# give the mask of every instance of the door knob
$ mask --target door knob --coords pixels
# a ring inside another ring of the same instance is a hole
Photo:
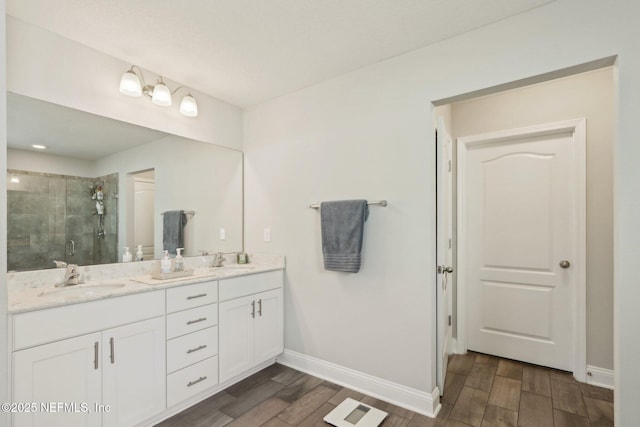
[[[560,267],[565,269],[570,267],[571,264],[570,263],[568,260],[561,260],[559,263],[559,265]]]
[[[437,269],[438,274],[446,273],[450,273],[449,274],[453,272],[453,268],[450,266],[438,266]]]

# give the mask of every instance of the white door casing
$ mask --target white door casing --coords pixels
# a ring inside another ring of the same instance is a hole
[[[571,371],[578,380],[584,380],[586,374],[585,181],[586,120],[581,119],[467,137],[458,138],[458,347]],[[570,262],[570,268],[562,268],[559,264],[563,259]]]
[[[452,327],[450,320],[452,313],[452,274],[445,269],[453,266],[453,252],[452,248],[453,226],[452,159],[452,139],[445,126],[442,118],[438,116],[437,121],[438,125],[436,143],[437,201],[437,264],[438,268],[436,281],[437,287],[436,295],[437,299],[437,386],[443,395],[447,367],[448,357],[451,351]]]

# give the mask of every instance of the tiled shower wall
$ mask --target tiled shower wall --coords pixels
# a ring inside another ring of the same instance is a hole
[[[118,174],[113,174],[96,178],[88,178],[9,170],[7,180],[8,229],[7,234],[7,262],[9,271],[15,271],[54,268],[53,260],[59,260],[80,265],[87,265],[117,262],[117,210]],[[96,213],[96,201],[91,199],[92,189],[97,184],[102,185],[104,193],[105,216],[104,220],[105,238],[98,238],[98,217]],[[72,239],[75,244],[75,253],[71,256],[70,243]]]

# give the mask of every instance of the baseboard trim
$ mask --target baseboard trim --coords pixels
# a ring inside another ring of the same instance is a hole
[[[295,369],[352,389],[393,404],[430,417],[436,417],[441,407],[439,400],[440,394],[437,387],[430,393],[418,390],[386,380],[300,353],[287,349],[277,358],[277,362]]]
[[[614,390],[614,372],[613,370],[601,368],[589,365],[587,365],[586,375],[587,383],[593,385],[610,389]]]

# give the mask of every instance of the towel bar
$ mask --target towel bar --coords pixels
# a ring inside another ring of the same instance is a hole
[[[379,201],[375,201],[367,202],[367,205],[379,205],[383,207],[386,207],[388,204],[386,200],[381,200]],[[319,209],[320,208],[320,204],[312,204],[308,206],[310,207],[309,208],[315,209]]]
[[[184,214],[189,215],[193,215],[191,216],[195,215],[195,211],[184,211]],[[164,215],[165,212],[161,212],[161,215]]]

